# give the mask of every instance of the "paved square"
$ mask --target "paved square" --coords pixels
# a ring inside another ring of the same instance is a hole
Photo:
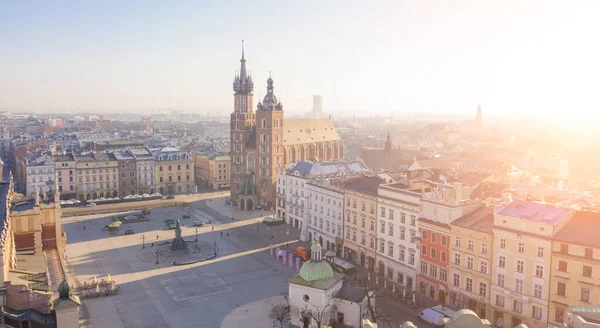
[[[197,201],[186,209],[181,206],[153,209],[148,221],[123,224],[118,234],[105,232],[102,227],[111,222],[112,215],[83,216],[63,219],[63,228],[68,238],[67,253],[71,274],[81,283],[89,281],[96,275],[100,280],[109,273],[122,289],[117,295],[84,300],[90,327],[125,327],[130,328],[155,327],[219,327],[224,317],[241,305],[274,297],[287,290],[286,280],[294,274],[293,270],[269,257],[269,243],[284,245],[298,239],[298,232],[293,230],[289,236],[285,234],[285,226],[267,229],[260,221],[260,212],[238,213],[233,209],[215,206],[209,207],[206,201]],[[139,256],[142,246],[142,235],[146,238],[146,249],[154,247],[152,243],[173,239],[174,231],[166,230],[165,219],[178,219],[184,224],[182,234],[186,240],[195,240],[196,228],[191,226],[194,220],[211,221],[210,225],[197,229],[198,239],[204,242],[217,242],[219,253],[216,259],[185,266],[174,266],[170,263],[155,264]],[[136,234],[126,236],[122,233],[129,228]],[[182,219],[182,215],[190,215],[190,219]],[[231,216],[240,218],[231,221]]]

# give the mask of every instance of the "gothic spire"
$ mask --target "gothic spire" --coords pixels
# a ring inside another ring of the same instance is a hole
[[[244,50],[244,40],[242,40],[242,55],[240,61],[240,69],[238,74],[236,74],[233,85],[233,90],[237,93],[247,94],[253,92],[253,85],[252,78],[248,74],[246,66],[246,62]]]

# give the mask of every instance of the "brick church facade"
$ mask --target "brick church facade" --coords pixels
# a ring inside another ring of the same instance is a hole
[[[284,120],[283,104],[275,97],[273,80],[270,76],[267,82],[267,93],[262,101],[257,104],[255,112],[253,108],[253,79],[247,72],[243,47],[240,70],[236,75],[233,82],[234,98],[234,109],[230,121],[231,167],[231,199],[240,209],[249,210],[259,206],[264,209],[274,209],[276,197],[276,169],[300,160],[311,161],[328,161],[343,158],[344,154],[342,141],[330,119],[304,119]]]

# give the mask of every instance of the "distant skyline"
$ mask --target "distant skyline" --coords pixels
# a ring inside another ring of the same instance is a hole
[[[275,93],[280,96],[287,114],[294,115],[311,111],[313,93],[323,96],[323,111],[332,114],[383,115],[410,112],[474,116],[480,102],[485,116],[549,116],[561,120],[599,118],[600,98],[595,95],[600,74],[600,47],[596,41],[600,25],[600,4],[595,1],[378,1],[374,2],[334,0],[330,1],[276,2],[121,1],[117,2],[0,2],[0,108],[48,110],[74,109],[105,109],[112,112],[128,109],[168,108],[224,108],[226,114],[232,111],[232,79],[239,66],[241,39],[245,40],[247,64],[254,78],[255,104],[264,94],[270,70],[275,82]]]

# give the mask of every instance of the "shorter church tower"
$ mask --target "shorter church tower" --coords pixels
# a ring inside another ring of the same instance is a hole
[[[269,208],[273,207],[272,200],[276,199],[276,170],[278,166],[283,165],[283,142],[284,138],[283,133],[284,115],[282,103],[276,97],[274,93],[274,82],[270,75],[267,81],[267,93],[262,102],[258,102],[256,117],[257,159],[256,168],[257,191],[260,204]]]
[[[392,145],[390,134],[389,130],[388,129],[387,139],[385,143],[384,150],[386,155],[391,155]]]

